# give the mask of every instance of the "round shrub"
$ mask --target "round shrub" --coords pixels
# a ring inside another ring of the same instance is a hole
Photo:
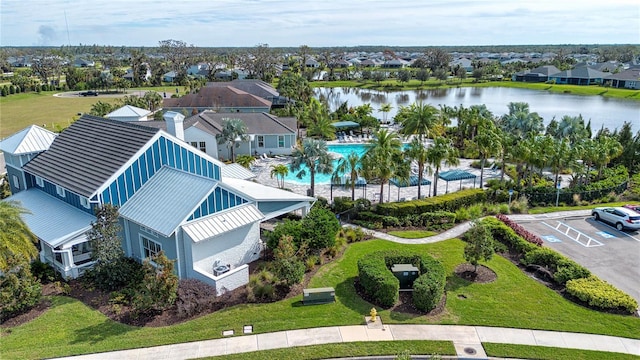
[[[571,280],[566,283],[567,292],[572,295],[594,307],[606,310],[623,311],[632,314],[637,310],[638,306],[637,301],[627,294],[616,288],[610,284],[596,277],[590,276],[591,277]]]
[[[420,310],[427,312],[435,308],[443,295],[446,282],[446,276],[444,268],[440,262],[432,258],[423,256],[421,259],[421,276],[414,281],[413,288],[413,300],[416,307]]]

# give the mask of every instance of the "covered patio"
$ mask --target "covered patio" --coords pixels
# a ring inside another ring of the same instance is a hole
[[[460,191],[462,188],[462,181],[464,180],[473,179],[473,186],[475,189],[475,180],[477,176],[471,173],[464,170],[458,169],[451,169],[453,170],[446,171],[439,173],[438,178],[446,181],[446,188],[445,193],[448,193],[448,183],[451,181],[455,181],[460,180]]]
[[[417,175],[412,175],[407,179],[403,179],[391,178],[389,182],[394,185],[398,188],[398,201],[400,201],[400,188],[409,187],[414,187],[419,185],[417,184],[423,185],[431,185],[431,181],[423,176],[421,183]],[[429,197],[431,194],[431,187],[429,186],[428,191]]]

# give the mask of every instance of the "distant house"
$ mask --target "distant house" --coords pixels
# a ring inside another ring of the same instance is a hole
[[[199,63],[195,65],[191,65],[187,70],[187,74],[193,77],[205,79],[208,77],[212,69],[211,70],[211,65],[207,63]]]
[[[473,67],[472,62],[470,59],[464,58],[460,58],[450,62],[450,67],[455,68],[453,67],[459,66],[465,70],[466,72],[470,72],[473,71]]]
[[[104,117],[115,120],[128,122],[143,121],[147,121],[152,112],[148,110],[129,105],[126,105],[122,107],[111,112]]]
[[[217,141],[216,136],[222,133],[224,119],[240,119],[247,127],[248,141],[240,142],[238,147],[234,149],[235,156],[241,154],[250,155],[290,155],[297,140],[297,119],[290,117],[277,117],[268,113],[217,113],[208,109],[198,114],[185,119],[182,115],[174,112],[165,114],[165,121],[152,121],[144,123],[144,125],[165,129],[171,134],[203,152],[217,159],[230,159],[230,152],[227,144],[222,144]],[[169,114],[174,118],[168,118]]]
[[[26,189],[27,183],[21,168],[32,159],[43,151],[47,150],[56,137],[57,134],[36,125],[32,125],[0,141],[0,149],[4,154],[5,165],[8,176],[11,192],[14,193]]]
[[[185,95],[179,98],[173,98],[165,99],[163,106],[164,110],[180,112],[184,110],[189,114],[196,114],[205,110],[213,110],[226,113],[235,112],[269,112],[271,108],[272,103],[267,100],[231,86],[216,86],[212,85],[203,87],[196,93]]]
[[[577,66],[573,69],[560,72],[549,76],[549,80],[555,81],[556,84],[586,85],[603,84],[603,80],[608,74],[591,68],[585,64]]]
[[[161,251],[175,264],[175,272],[180,279],[198,279],[215,287],[218,295],[247,284],[249,278],[248,263],[258,259],[263,248],[260,238],[260,222],[297,210],[303,215],[309,211],[316,199],[245,180],[249,171],[221,163],[162,130],[131,123],[84,115],[49,144],[50,136],[44,136],[48,140],[33,148],[23,134],[10,137],[11,141],[2,144],[12,158],[20,159],[22,151],[40,154],[18,168],[18,176],[26,180],[26,186],[15,191],[6,201],[16,201],[29,211],[23,219],[40,242],[40,260],[49,264],[66,279],[79,277],[94,264],[93,247],[87,236],[98,208],[106,204],[118,206],[120,234],[125,255],[139,261],[149,260]]]
[[[305,67],[310,68],[318,68],[320,67],[320,63],[314,59],[312,58],[308,58],[305,63]]]
[[[170,71],[164,74],[163,75],[163,81],[166,82],[174,82],[177,76],[177,73],[174,71]]]
[[[633,67],[615,74],[608,75],[603,79],[606,84],[608,81],[611,85],[611,87],[618,88],[622,88],[640,90],[640,66],[636,67]]]
[[[152,77],[152,73],[149,64],[145,63],[146,72],[143,74],[141,74],[141,79],[144,79],[144,81],[148,81]],[[123,78],[129,81],[134,82],[134,77],[133,70],[131,69],[127,69],[125,75],[123,75]]]
[[[527,70],[514,74],[512,78],[513,81],[528,82],[545,82],[549,80],[550,76],[561,72],[558,68],[552,65],[546,65],[544,66],[540,66],[533,69]]]
[[[374,67],[378,65],[379,64],[370,59],[367,59],[360,62],[360,66],[365,67]]]
[[[95,67],[95,62],[93,61],[82,58],[76,58],[74,62],[74,66],[77,67]]]
[[[278,91],[270,84],[261,80],[253,79],[238,79],[233,81],[221,82],[208,82],[206,86],[230,86],[248,93],[259,97],[271,102],[273,107],[271,108],[282,107],[286,104],[288,100],[280,95]]]
[[[406,66],[407,64],[408,63],[404,60],[400,59],[392,59],[384,62],[382,65],[383,68],[402,68]]]

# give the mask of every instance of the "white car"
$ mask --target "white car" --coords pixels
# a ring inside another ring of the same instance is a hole
[[[640,230],[640,213],[630,209],[622,207],[600,207],[593,209],[592,214],[596,220],[602,221],[610,224],[620,231],[624,229],[636,230]]]

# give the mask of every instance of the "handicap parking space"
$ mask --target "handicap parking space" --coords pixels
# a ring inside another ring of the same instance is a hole
[[[597,276],[631,295],[640,302],[640,231],[619,231],[613,227],[586,216],[578,217],[554,218],[547,217],[531,218],[524,220],[513,219],[531,232],[539,236],[544,242],[544,246],[554,249],[584,266]]]

